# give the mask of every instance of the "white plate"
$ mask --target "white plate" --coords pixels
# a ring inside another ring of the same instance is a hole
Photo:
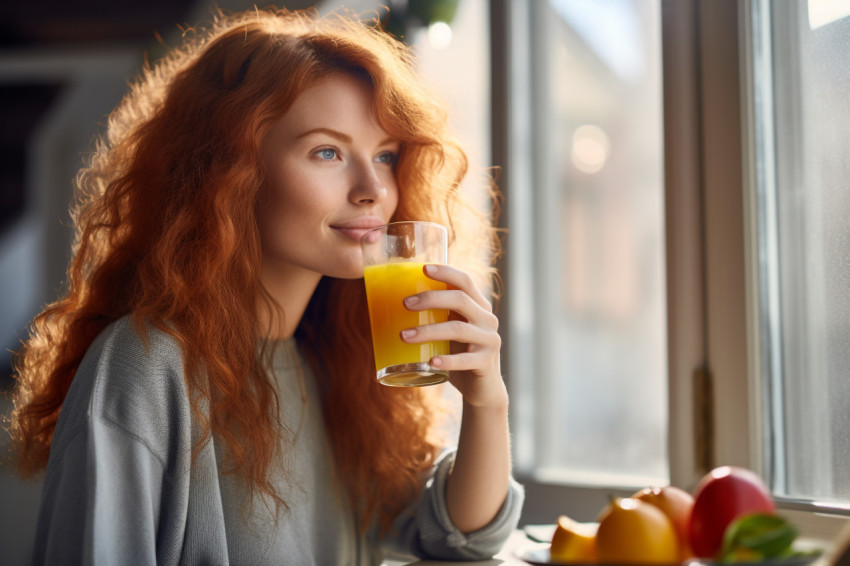
[[[549,549],[551,544],[545,543],[534,543],[516,549],[515,554],[518,558],[535,566],[540,565],[546,566],[552,564]]]
[[[517,558],[535,566],[550,566],[554,565],[575,566],[625,566],[597,563],[565,562],[552,562],[550,554],[550,543],[532,543],[516,549],[515,554]],[[816,555],[792,558],[784,560],[778,560],[756,563],[736,563],[740,566],[763,564],[768,564],[772,566],[807,566],[819,558],[820,554]],[[710,560],[692,559],[685,562],[683,566],[722,566]]]

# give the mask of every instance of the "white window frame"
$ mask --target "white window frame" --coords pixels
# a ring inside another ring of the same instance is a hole
[[[765,184],[768,193],[773,191],[774,175],[773,149],[768,143],[763,147],[764,155],[758,155],[757,138],[757,123],[759,112],[772,117],[772,107],[757,109],[754,104],[755,99],[771,104],[771,96],[758,96],[753,63],[760,57],[770,57],[771,38],[763,21],[758,20],[769,17],[769,0],[743,0],[737,4],[737,19],[739,23],[740,99],[740,134],[742,149],[741,199],[744,209],[742,246],[746,251],[744,295],[746,301],[748,354],[747,373],[750,384],[749,420],[750,442],[749,456],[752,467],[767,477],[773,472],[764,469],[767,433],[765,426],[763,399],[768,391],[766,384],[767,377],[766,356],[771,355],[770,347],[763,349],[764,317],[760,305],[776,299],[777,290],[771,288],[771,276],[762,281],[758,266],[759,236],[775,236],[775,226],[759,226],[758,201],[759,183]],[[802,533],[814,538],[833,540],[850,524],[850,505],[837,505],[779,497],[775,497],[780,512],[801,528]],[[764,161],[764,178],[757,177],[758,159]],[[765,120],[765,126],[770,129],[773,120]],[[765,131],[765,137],[772,137],[772,131]]]
[[[523,397],[521,388],[512,385],[551,370],[542,366],[541,356],[534,356],[535,329],[545,325],[540,322],[553,315],[552,311],[529,301],[529,296],[547,296],[545,286],[553,284],[555,274],[537,279],[532,276],[532,257],[525,252],[537,238],[555,238],[558,234],[542,234],[541,230],[558,228],[557,219],[550,216],[558,209],[551,202],[557,197],[556,184],[545,176],[547,171],[543,161],[547,144],[534,133],[546,130],[546,116],[538,111],[545,102],[546,87],[532,88],[532,71],[529,61],[538,69],[547,69],[546,50],[538,47],[543,38],[537,31],[542,28],[544,12],[535,6],[536,0],[494,0],[491,4],[491,35],[493,86],[492,102],[493,120],[493,162],[503,167],[499,182],[506,197],[501,223],[509,232],[500,270],[505,280],[506,291],[499,310],[506,346],[503,350],[503,366],[512,400],[512,419],[520,412],[534,412],[533,396]],[[580,520],[593,520],[612,495],[627,496],[646,485],[631,483],[612,485],[573,482],[569,484],[517,466],[514,471],[526,488],[526,503],[522,523],[551,523],[558,515],[566,513]],[[515,459],[521,462],[535,438],[518,436],[514,440]],[[512,192],[534,191],[535,199],[512,197]],[[549,222],[538,222],[539,218],[548,216]],[[546,74],[535,74],[546,81]],[[522,431],[514,425],[513,431]]]

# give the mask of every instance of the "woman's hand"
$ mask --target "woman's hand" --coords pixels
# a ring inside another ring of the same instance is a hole
[[[451,354],[432,357],[429,363],[437,368],[449,371],[449,381],[460,391],[466,404],[481,408],[488,407],[504,409],[507,405],[507,394],[500,371],[500,355],[501,339],[498,333],[498,318],[493,314],[491,305],[474,283],[471,277],[461,270],[445,265],[425,265],[424,272],[427,277],[448,284],[448,290],[427,291],[405,298],[405,307],[412,311],[420,311],[430,309],[445,309],[450,311],[449,321],[406,329],[401,332],[401,339],[408,343],[419,343],[446,340],[451,341]]]
[[[430,278],[447,284],[448,290],[427,291],[405,298],[405,306],[410,310],[445,309],[450,311],[449,321],[402,330],[402,340],[411,343],[445,340],[451,341],[451,354],[432,357],[430,362],[434,367],[449,370],[449,380],[463,395],[464,405],[457,454],[447,481],[446,495],[449,514],[454,524],[463,532],[472,532],[481,529],[492,521],[505,501],[510,475],[510,458],[507,421],[508,396],[500,373],[500,354],[501,340],[498,333],[498,321],[489,303],[467,274],[453,267],[442,265],[426,265],[423,272]]]

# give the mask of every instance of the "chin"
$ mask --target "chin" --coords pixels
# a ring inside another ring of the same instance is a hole
[[[353,259],[347,261],[343,261],[336,264],[333,269],[330,269],[324,272],[326,276],[338,279],[350,280],[363,278],[364,272],[361,258],[358,254],[357,260]]]
[[[329,271],[326,275],[339,279],[343,279],[350,280],[363,278],[364,272],[362,255],[358,248],[357,253],[345,254],[341,257],[339,257],[333,269]]]
[[[346,270],[341,270],[338,272],[328,274],[328,276],[338,279],[349,280],[362,279],[364,275],[362,267],[358,267]]]

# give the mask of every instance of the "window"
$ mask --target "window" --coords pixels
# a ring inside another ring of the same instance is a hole
[[[575,484],[635,487],[668,482],[667,443],[667,371],[663,201],[663,163],[660,38],[660,2],[639,0],[598,1],[550,0],[528,3],[526,24],[518,30],[517,41],[528,40],[526,57],[516,63],[517,70],[527,67],[529,83],[514,79],[512,89],[528,83],[532,88],[513,99],[515,155],[523,155],[529,176],[512,181],[506,204],[510,232],[507,285],[511,311],[510,343],[512,400],[518,469],[540,480]]]
[[[661,480],[690,490],[710,467],[725,464],[749,467],[766,479],[782,511],[807,535],[833,538],[845,524],[850,502],[850,379],[850,129],[850,1],[791,1],[607,0],[574,7],[573,1],[497,1],[493,11],[495,110],[509,116],[504,127],[494,122],[494,162],[506,164],[508,246],[506,328],[517,468],[527,485],[526,522],[551,522],[560,512],[591,521],[610,491]],[[623,41],[646,67],[626,81],[629,54],[616,63],[610,57]],[[611,294],[612,286],[636,294],[631,318],[613,316],[627,295]],[[622,24],[621,18],[634,18],[637,33]],[[505,48],[494,39],[510,30]],[[649,390],[657,405],[637,396]]]
[[[765,395],[764,458],[773,493],[786,498],[850,507],[850,345],[850,129],[850,2],[811,0],[804,2],[752,2],[752,71],[758,274],[760,301],[761,364]]]

